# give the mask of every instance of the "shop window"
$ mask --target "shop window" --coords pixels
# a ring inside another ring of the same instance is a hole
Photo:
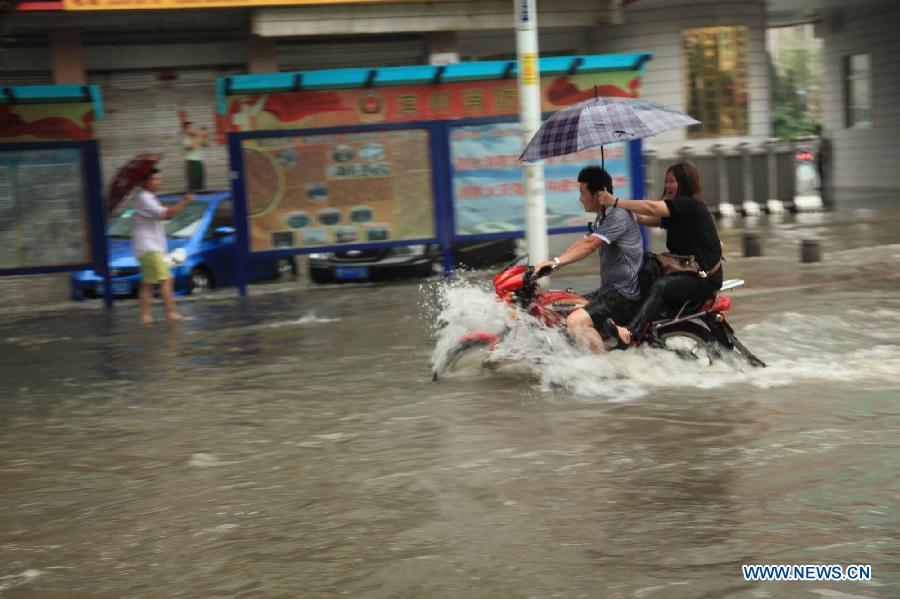
[[[846,56],[844,61],[845,71],[844,83],[845,87],[845,118],[847,127],[863,127],[871,125],[871,67],[869,54],[855,54]]]
[[[731,135],[745,135],[749,133],[748,120],[748,32],[745,26],[729,27],[710,27],[682,30],[685,60],[686,102],[687,112],[703,123],[688,129],[688,138],[701,138]]]

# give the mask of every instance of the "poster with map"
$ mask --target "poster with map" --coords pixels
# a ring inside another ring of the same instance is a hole
[[[0,150],[0,269],[27,268],[85,264],[91,261],[91,252],[84,185],[81,149]]]
[[[435,237],[435,226],[429,134],[424,128],[399,130],[249,139],[242,141],[251,251],[401,240],[428,239]]]

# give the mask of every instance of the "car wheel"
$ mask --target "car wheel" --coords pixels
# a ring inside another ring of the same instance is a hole
[[[278,279],[283,279],[296,276],[297,272],[297,268],[295,260],[293,257],[286,257],[284,258],[279,258],[276,263],[275,276]]]
[[[213,280],[210,272],[205,266],[198,266],[191,270],[189,285],[189,294],[200,294],[205,293],[211,290],[213,286]]]

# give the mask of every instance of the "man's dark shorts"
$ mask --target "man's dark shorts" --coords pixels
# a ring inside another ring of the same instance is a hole
[[[612,318],[615,323],[624,325],[629,322],[640,305],[640,301],[632,301],[627,299],[616,290],[611,289],[598,296],[597,290],[585,296],[591,301],[584,308],[591,318],[595,329],[601,332],[601,325],[608,318]]]

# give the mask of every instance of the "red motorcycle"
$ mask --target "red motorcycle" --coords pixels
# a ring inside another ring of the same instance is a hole
[[[731,298],[721,293],[745,284],[740,278],[723,281],[722,288],[701,304],[687,302],[676,309],[663,310],[647,327],[640,341],[632,341],[631,346],[644,345],[671,351],[686,359],[705,359],[711,362],[730,352],[736,352],[754,366],[765,367],[765,363],[750,352],[736,337],[724,314],[731,308]],[[514,309],[513,319],[520,310],[534,317],[541,326],[566,329],[566,318],[569,313],[588,304],[590,300],[568,289],[563,291],[542,291],[536,281],[546,272],[535,273],[532,265],[515,265],[524,258],[517,258],[502,269],[492,280],[498,299]],[[434,366],[433,377],[435,381],[458,363],[463,356],[477,351],[484,354],[483,365],[491,365],[494,361],[491,355],[511,329],[507,327],[498,332],[476,331],[464,334],[453,348]]]

